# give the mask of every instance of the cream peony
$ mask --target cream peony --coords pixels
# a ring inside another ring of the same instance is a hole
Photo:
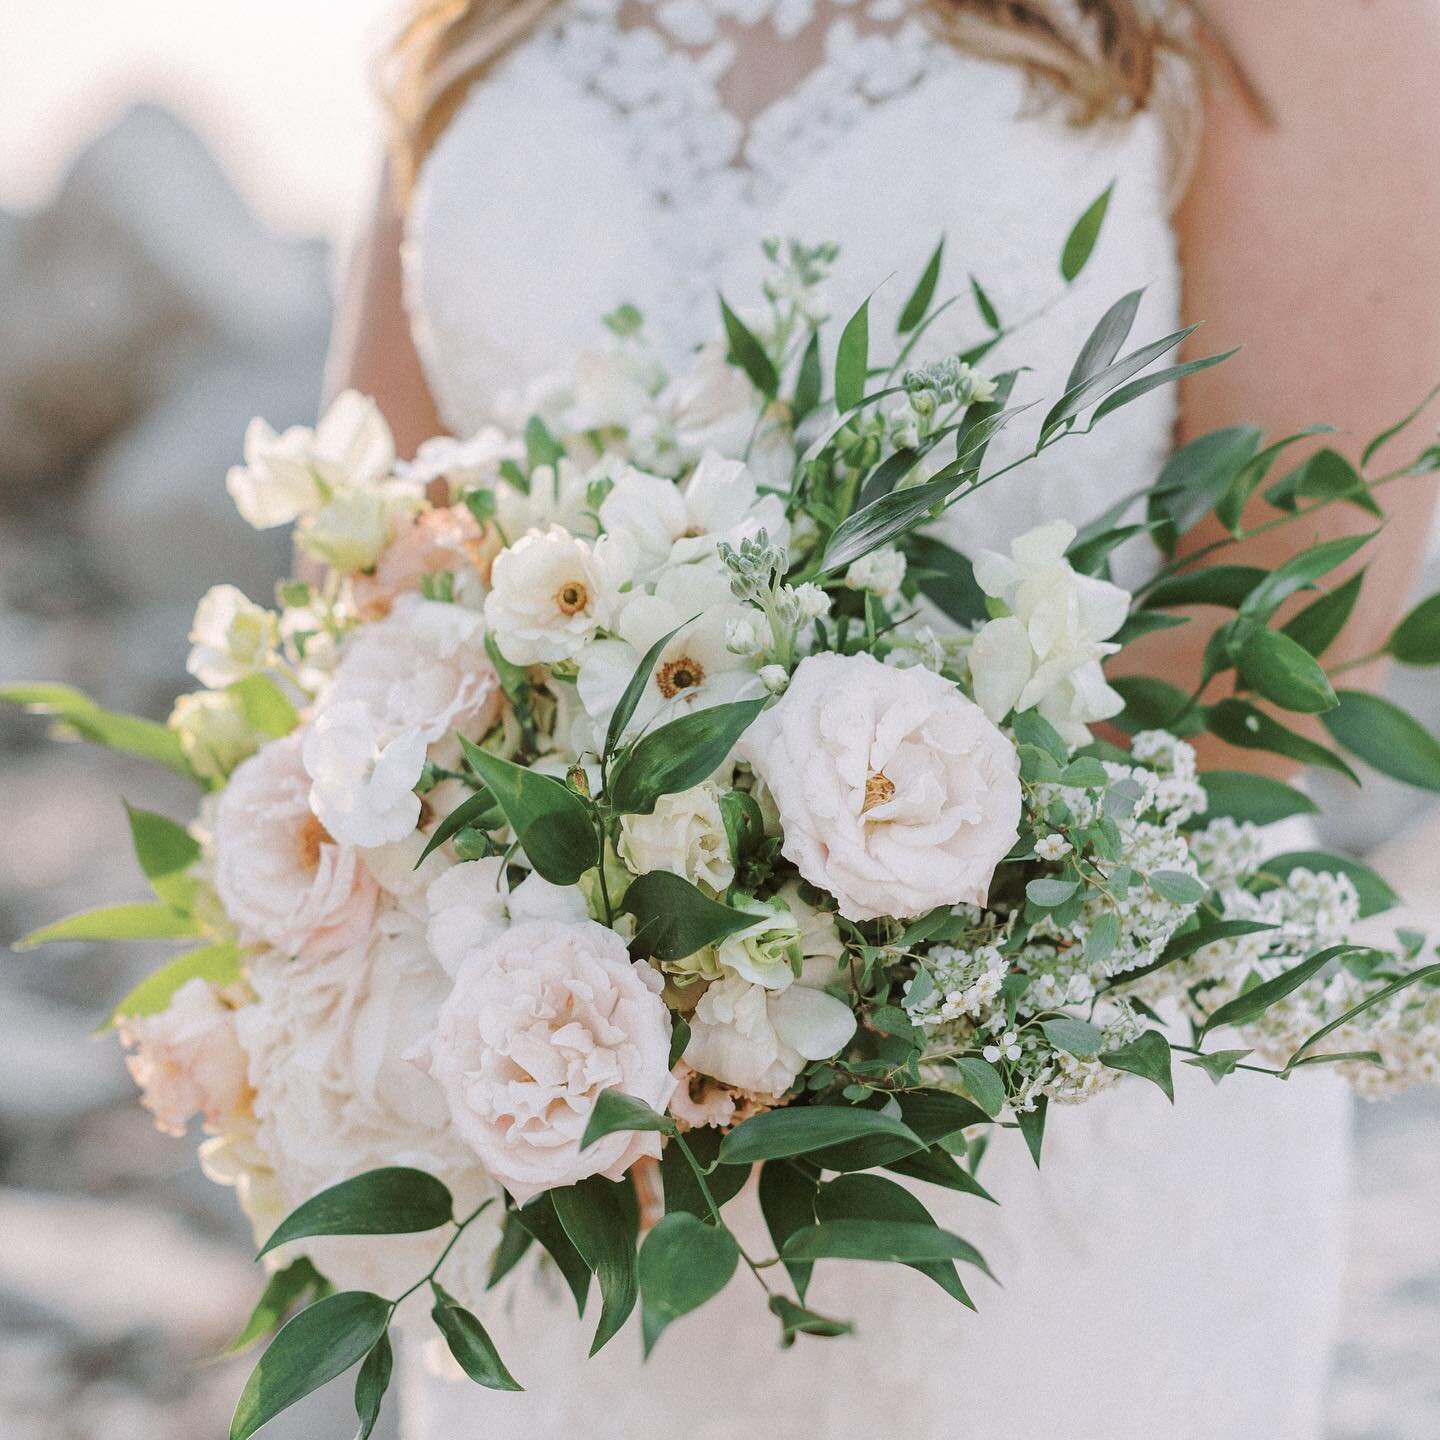
[[[690,1018],[691,1036],[682,1059],[692,1070],[753,1094],[775,1098],[785,1093],[808,1062],[829,1059],[847,1044],[855,1032],[855,1017],[849,1005],[822,990],[797,982],[776,991],[732,973],[709,985]]]
[[[491,571],[492,589],[485,602],[485,619],[505,657],[516,665],[549,664],[576,658],[599,629],[611,626],[619,603],[620,587],[629,577],[629,557],[624,547],[604,538],[590,545],[556,525],[545,530],[529,532],[496,558]]]
[[[784,837],[782,851],[806,880],[836,897],[841,915],[852,920],[919,915],[940,904],[983,903],[995,868],[1017,839],[1021,800],[1016,750],[957,686],[929,670],[888,668],[867,654],[845,657],[828,652],[803,659],[782,698],[755,721],[740,741],[739,752],[763,779],[778,808]]]
[[[643,962],[631,962],[621,937],[597,923],[542,920],[516,924],[473,950],[462,964],[452,992],[443,1005],[426,1064],[446,1097],[455,1127],[497,1179],[522,1203],[545,1189],[570,1185],[594,1173],[618,1180],[639,1157],[659,1155],[659,1138],[654,1132],[615,1132],[581,1152],[579,1143],[598,1094],[613,1087],[663,1112],[677,1083],[669,1071],[670,1017],[660,996],[661,978]]]
[[[985,593],[1003,602],[1011,614],[991,621],[976,634],[969,656],[975,699],[997,724],[1012,711],[1035,709],[1074,747],[1090,740],[1088,725],[1121,712],[1124,699],[1105,682],[1101,660],[1121,647],[1107,641],[1122,625],[1129,611],[1131,595],[1109,582],[1076,573],[1064,555],[1077,531],[1066,521],[1056,521],[1031,531],[1012,542],[1010,557],[983,550],[975,560],[975,578]]]
[[[242,945],[271,947],[285,955],[328,953],[355,943],[370,930],[379,890],[352,846],[338,843],[314,814],[307,800],[312,785],[301,759],[300,732],[268,744],[236,770],[217,807],[214,840],[214,884]]]
[[[207,1131],[218,1132],[239,1123],[248,1115],[251,1098],[246,1056],[236,1037],[234,1008],[225,1002],[211,984],[197,976],[178,988],[161,1013],[126,1018],[119,1026],[120,1041],[127,1048],[126,1065],[142,1092],[141,1103],[154,1115],[158,1128],[171,1135],[182,1136],[191,1117],[199,1113]]]
[[[720,788],[706,783],[688,790],[661,796],[650,815],[628,815],[622,818],[618,850],[626,865],[637,875],[659,870],[672,872],[716,894],[726,889],[735,877],[729,841],[719,803]]]
[[[198,605],[189,636],[192,646],[186,664],[187,670],[209,688],[223,688],[269,666],[273,662],[279,637],[277,615],[253,602],[233,585],[216,585],[207,592]]]

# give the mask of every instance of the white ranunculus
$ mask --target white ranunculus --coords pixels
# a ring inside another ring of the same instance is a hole
[[[177,735],[182,751],[195,774],[205,780],[224,780],[269,738],[250,723],[240,694],[226,690],[196,692],[179,696],[167,723]]]
[[[591,540],[598,534],[590,494],[591,482],[608,477],[616,465],[608,457],[595,467],[582,467],[569,458],[561,458],[555,465],[536,466],[530,473],[528,491],[523,491],[502,478],[495,486],[496,523],[509,542],[514,543],[533,530],[543,531],[557,525],[575,535]]]
[[[607,532],[627,536],[638,556],[638,573],[649,578],[668,565],[687,564],[713,556],[721,540],[735,546],[764,529],[772,543],[782,548],[788,546],[789,530],[783,503],[776,495],[759,496],[756,481],[743,462],[707,452],[683,488],[670,481],[631,468],[620,474],[600,507],[600,518]]]
[[[351,845],[338,842],[309,808],[311,781],[302,762],[300,732],[270,743],[236,769],[216,808],[213,846],[215,887],[243,945],[271,947],[286,956],[330,952],[356,943],[371,928],[378,895],[377,885]]]
[[[822,990],[797,982],[777,991],[735,975],[728,975],[707,987],[690,1019],[691,1036],[684,1053],[684,1062],[697,1072],[758,1095],[778,1097],[787,1090],[808,1062],[829,1059],[845,1046],[854,1034],[856,1021],[849,1005]]]
[[[581,701],[598,726],[604,727],[645,653],[667,632],[679,630],[663,649],[631,722],[632,731],[690,709],[705,708],[762,693],[754,674],[754,658],[737,655],[727,643],[731,620],[747,619],[755,612],[736,601],[730,589],[728,574],[717,561],[668,568],[656,581],[653,594],[638,593],[625,597],[612,628],[618,638],[593,642],[581,656],[577,687]]]
[[[941,904],[983,903],[995,868],[1017,839],[1021,800],[1018,757],[1012,744],[954,684],[929,670],[888,668],[867,654],[843,656],[827,652],[801,660],[782,699],[759,716],[739,742],[738,751],[764,781],[778,807],[783,833],[782,851],[807,881],[835,896],[841,915],[852,920],[919,915]]]
[[[303,732],[302,759],[312,782],[309,797],[310,808],[329,833],[343,843],[365,848],[398,842],[414,830],[420,818],[421,802],[414,788],[423,768],[427,746],[422,734],[412,726],[387,739],[377,728],[373,717],[361,700],[326,707]]]
[[[220,584],[209,589],[197,607],[189,636],[192,645],[186,669],[208,687],[220,689],[266,668],[273,661],[278,640],[278,618],[274,613],[248,599],[237,587]]]
[[[675,1086],[668,1062],[671,1025],[659,975],[643,962],[631,962],[623,939],[602,925],[541,920],[515,924],[474,949],[461,964],[453,990],[443,1004],[425,1064],[447,1100],[456,1133],[471,1146],[490,1172],[522,1203],[543,1190],[570,1185],[594,1173],[618,1180],[639,1157],[659,1155],[659,1138],[652,1132],[613,1132],[582,1151],[579,1144],[599,1093],[615,1087],[663,1113]]]
[[[126,1064],[142,1093],[142,1104],[154,1115],[157,1126],[170,1135],[183,1135],[190,1118],[198,1113],[211,1134],[233,1126],[248,1115],[251,1095],[245,1054],[236,1037],[234,1007],[223,1000],[209,982],[197,977],[177,988],[163,1012],[125,1018],[119,1025],[119,1036],[127,1051]]]
[[[630,558],[626,548],[605,537],[591,545],[556,525],[547,530],[530,532],[495,558],[491,573],[491,589],[485,603],[485,620],[504,656],[516,665],[549,664],[576,658],[600,629],[610,627],[620,602],[620,586],[629,578]]]
[[[1010,556],[983,550],[975,560],[975,578],[986,594],[1002,601],[1011,613],[982,626],[971,647],[969,661],[976,701],[997,724],[1012,711],[1035,709],[1072,745],[1084,745],[1090,738],[1088,724],[1120,713],[1124,700],[1105,682],[1101,661],[1121,647],[1106,641],[1124,624],[1132,597],[1115,584],[1076,573],[1064,555],[1077,531],[1066,521],[1056,521],[1033,530],[1013,541]]]
[[[729,841],[719,803],[719,787],[706,783],[688,790],[661,796],[650,815],[628,815],[622,818],[618,848],[620,856],[637,875],[659,870],[668,871],[717,893],[726,889],[734,878]]]
[[[382,1166],[412,1166],[436,1175],[453,1191],[458,1214],[467,1214],[497,1190],[450,1123],[448,1107],[439,1086],[408,1058],[427,1038],[450,987],[449,979],[428,953],[420,923],[403,912],[388,912],[359,944],[323,960],[288,961],[277,955],[259,958],[251,972],[257,1001],[237,1012],[237,1029],[248,1056],[259,1145],[274,1170],[286,1211],[331,1185]],[[340,1237],[306,1241],[306,1251],[339,1288],[364,1288],[396,1296],[432,1266],[451,1232],[443,1230],[414,1236]],[[469,1306],[480,1300],[498,1229],[496,1221],[484,1216],[467,1231],[445,1268],[445,1285]]]
[[[392,435],[375,402],[351,390],[338,395],[314,429],[296,426],[278,434],[260,418],[251,422],[244,439],[245,465],[231,468],[226,485],[242,516],[257,529],[291,523],[322,508],[332,492],[351,487],[366,488],[383,480],[394,469],[395,453]]]

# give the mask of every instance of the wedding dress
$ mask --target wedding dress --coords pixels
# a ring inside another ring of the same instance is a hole
[[[425,164],[408,222],[407,291],[417,343],[444,420],[460,436],[483,424],[497,402],[600,339],[596,318],[628,299],[672,352],[712,336],[716,293],[755,295],[764,235],[842,244],[830,300],[840,321],[873,289],[871,336],[886,335],[939,235],[946,235],[946,282],[960,290],[973,269],[1005,318],[1036,317],[985,364],[1031,363],[1016,398],[1054,397],[1095,319],[1122,292],[1148,285],[1137,333],[1148,339],[1176,328],[1179,285],[1159,124],[1152,118],[1082,130],[1034,107],[1016,70],[959,53],[931,30],[913,0],[573,0],[478,83]],[[578,1325],[571,1302],[525,1267],[496,1292],[487,1323],[526,1394],[499,1394],[429,1374],[417,1353],[406,1356],[403,1401],[406,1440],[458,1440],[467,1436],[578,1440],[652,1434],[723,1440],[754,1433],[806,1440],[833,1435],[1076,1437],[1080,1440],[1317,1440],[1336,1316],[1348,1157],[1348,1095],[1334,1079],[1312,1071],[1285,1084],[1237,1076],[1216,1090],[1201,1072],[1178,1065],[1176,1106],[1143,1081],[1127,1081],[1088,1106],[1052,1110],[1041,1172],[1013,1131],[998,1132],[980,1175],[1001,1206],[924,1187],[937,1218],[981,1247],[1004,1288],[976,1279],[977,1316],[920,1275],[899,1268],[822,1263],[809,1296],[814,1309],[855,1321],[856,1335],[781,1349],[758,1287],[739,1276],[720,1300],[671,1327],[645,1367],[635,1322],[595,1360],[584,1359],[596,1313]],[[955,511],[951,539],[969,551],[1059,515],[1082,521],[1152,477],[1170,442],[1174,397],[1159,392]],[[1059,250],[1071,223],[1112,180],[1118,181],[1102,241],[1081,282],[1057,304]],[[940,355],[985,333],[967,300],[935,325],[927,353]],[[768,1249],[752,1200],[739,1198],[734,1223],[762,1254]]]

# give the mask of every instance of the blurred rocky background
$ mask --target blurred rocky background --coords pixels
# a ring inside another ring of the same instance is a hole
[[[108,705],[163,718],[184,677],[185,636],[196,597],[222,579],[264,600],[287,561],[284,537],[256,535],[235,517],[222,484],[252,413],[280,426],[314,419],[330,311],[331,261],[323,242],[279,239],[257,222],[196,136],[163,109],[136,107],[86,147],[45,209],[0,218],[0,682],[45,678],[75,683]],[[206,1363],[240,1324],[259,1287],[231,1194],[201,1179],[190,1146],[160,1137],[137,1106],[114,1040],[90,1032],[157,955],[134,947],[57,947],[0,960],[0,1430],[4,1440],[202,1440],[223,1435],[247,1362]],[[1331,1440],[1435,1440],[1440,1428],[1440,1097],[1432,1092],[1358,1110],[1357,1192],[1341,1366],[1333,1395]],[[43,722],[0,711],[0,942],[84,906],[142,898],[119,795],[185,819],[194,797],[179,780],[101,752],[46,743]],[[348,1434],[345,1385],[276,1425],[275,1434],[317,1440]],[[1356,846],[1397,834],[1414,802],[1388,791],[1350,829]],[[1403,679],[1413,700],[1431,675]]]

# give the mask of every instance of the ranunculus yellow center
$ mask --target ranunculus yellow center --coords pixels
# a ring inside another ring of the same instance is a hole
[[[658,686],[665,698],[673,698],[683,690],[699,685],[705,678],[704,666],[688,656],[682,656],[659,667],[656,676]]]

